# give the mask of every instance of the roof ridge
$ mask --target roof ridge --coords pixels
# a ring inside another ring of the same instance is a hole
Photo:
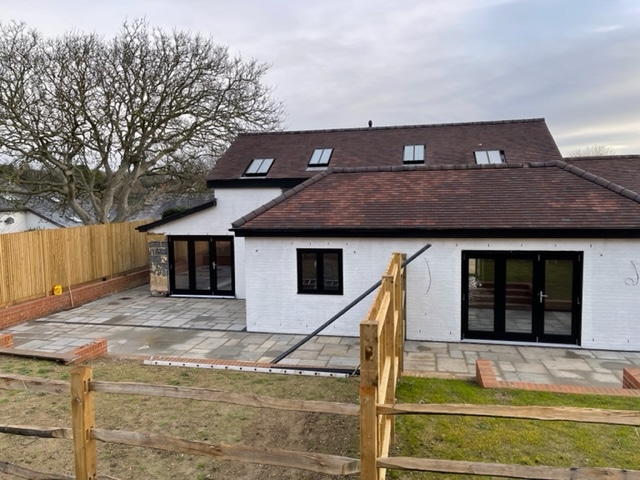
[[[637,203],[640,203],[640,194],[605,178],[594,174],[584,169],[567,162],[558,160],[550,163],[558,164],[556,166],[574,175],[584,179],[613,192],[623,196]]]
[[[635,154],[605,155],[575,156],[577,157],[563,157],[565,161],[569,162],[572,160],[605,160],[612,159],[610,160],[619,159],[640,159],[640,153]]]
[[[523,168],[532,168],[556,166],[558,161],[543,161],[539,162],[517,163],[481,164],[472,163],[466,164],[443,164],[427,165],[421,164],[417,165],[371,166],[345,167],[332,167],[330,173],[364,173],[387,172],[418,171],[433,171],[456,170],[508,169]]]
[[[344,133],[349,132],[372,131],[406,129],[431,128],[446,127],[508,124],[533,123],[545,122],[545,118],[540,117],[536,118],[515,119],[505,120],[484,121],[466,122],[438,123],[430,124],[400,125],[396,125],[373,127],[360,127],[346,128],[324,129],[296,130],[285,130],[266,132],[242,132],[237,135],[240,136],[283,135],[319,133]]]

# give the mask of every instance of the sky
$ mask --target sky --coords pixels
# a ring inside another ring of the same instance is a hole
[[[271,66],[263,81],[274,89],[274,96],[283,102],[287,113],[284,122],[286,130],[328,129],[365,127],[370,119],[375,126],[414,125],[535,118],[543,117],[564,156],[597,144],[616,154],[640,153],[640,0],[201,0],[112,0],[108,1],[66,0],[0,0],[0,22],[21,21],[50,38],[72,30],[114,37],[125,20],[145,18],[151,27],[182,30],[205,35],[246,59],[256,59]]]

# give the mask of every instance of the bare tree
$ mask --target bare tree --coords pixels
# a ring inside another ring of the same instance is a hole
[[[177,31],[168,33],[139,20],[124,24],[116,38],[106,40],[96,35],[72,32],[56,38],[45,39],[37,32],[17,23],[0,24],[0,158],[13,161],[13,175],[8,184],[22,192],[55,198],[73,210],[84,224],[124,221],[135,206],[136,195],[151,185],[188,179],[192,183],[194,174],[202,174],[239,132],[272,130],[280,127],[283,108],[262,81],[268,67],[261,63],[230,56],[227,49],[200,35]]]
[[[598,157],[615,155],[616,151],[612,148],[604,145],[595,144],[584,148],[579,148],[575,149],[570,152],[569,157]]]

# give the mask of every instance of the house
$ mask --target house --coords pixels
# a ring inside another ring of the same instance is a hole
[[[42,213],[35,208],[23,205],[18,205],[14,202],[0,196],[0,234],[7,233],[16,233],[25,231],[41,229],[60,228],[65,226],[64,222],[58,216],[50,214],[51,212]]]
[[[640,194],[624,173],[615,182],[593,171],[608,160],[563,159],[543,119],[240,135],[206,179],[217,195],[214,204],[140,228],[150,233],[150,248],[156,248],[152,290],[161,294],[204,294],[246,298],[248,331],[309,333],[358,296],[380,277],[393,251],[413,253],[429,242],[433,248],[407,268],[407,339],[456,342],[461,340],[583,345],[589,348],[640,349],[640,285]],[[324,334],[355,335],[368,305],[360,304],[325,330]],[[635,160],[621,159],[629,169]]]

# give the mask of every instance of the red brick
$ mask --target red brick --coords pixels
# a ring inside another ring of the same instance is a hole
[[[62,295],[56,296],[52,295],[0,308],[0,329],[5,329],[29,321],[85,304],[107,295],[146,284],[149,280],[149,271],[145,269],[128,273],[111,279],[73,287],[64,291]]]
[[[14,346],[14,342],[13,335],[11,334],[0,334],[0,347],[3,348],[13,348]]]
[[[108,351],[106,339],[99,339],[91,343],[73,349],[70,353],[77,356],[72,363],[80,363],[104,356]]]
[[[640,390],[640,368],[625,368],[623,371],[623,389],[631,389]]]
[[[623,372],[623,388],[597,387],[592,387],[572,385],[544,384],[540,384],[524,382],[516,382],[498,381],[490,361],[480,359],[476,361],[476,379],[482,388],[493,388],[516,389],[535,391],[545,391],[557,393],[589,395],[604,395],[640,397],[640,368],[625,368]]]

